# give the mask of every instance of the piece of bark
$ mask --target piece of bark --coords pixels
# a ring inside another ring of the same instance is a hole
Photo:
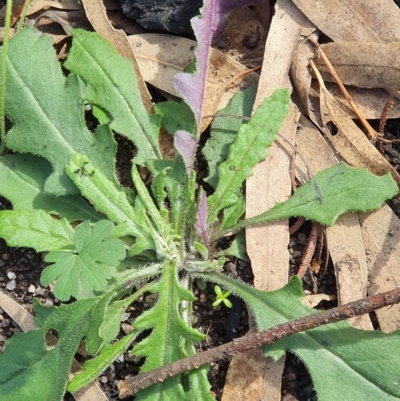
[[[297,6],[314,24],[321,31],[335,42],[346,41],[395,42],[400,42],[400,26],[398,22],[400,19],[400,10],[392,0],[354,0],[350,1],[346,0],[293,0]]]

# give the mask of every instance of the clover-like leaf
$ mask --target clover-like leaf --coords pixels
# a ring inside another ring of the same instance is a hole
[[[94,295],[94,292],[102,291],[107,284],[107,280],[111,278],[111,274],[108,269],[109,266],[116,266],[125,256],[125,249],[123,243],[119,240],[111,237],[114,227],[111,221],[101,220],[91,227],[90,222],[86,221],[78,226],[76,230],[74,239],[75,245],[75,249],[67,249],[51,252],[45,257],[45,261],[53,264],[47,267],[43,272],[41,276],[41,283],[46,286],[55,280],[54,291],[55,296],[62,301],[68,301],[72,296],[78,299]]]

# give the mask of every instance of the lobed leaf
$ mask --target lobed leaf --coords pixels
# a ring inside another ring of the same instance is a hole
[[[76,193],[77,189],[65,173],[64,169],[73,154],[80,153],[87,155],[109,180],[115,180],[115,161],[116,145],[111,131],[106,127],[99,127],[93,135],[86,127],[84,116],[84,103],[82,95],[82,83],[77,76],[72,75],[65,79],[49,37],[37,33],[31,28],[26,28],[12,38],[9,45],[7,64],[6,97],[5,104],[6,114],[13,124],[5,139],[5,146],[19,153],[31,153],[45,158],[52,164],[53,172],[44,184],[44,191],[57,195]]]
[[[152,329],[151,335],[137,344],[132,353],[136,355],[146,357],[146,361],[142,367],[142,371],[148,371],[180,359],[186,355],[186,348],[185,341],[193,342],[202,340],[204,336],[196,330],[188,326],[181,317],[179,306],[181,301],[193,301],[194,297],[190,292],[182,287],[178,282],[177,267],[173,262],[165,262],[161,278],[149,291],[159,293],[159,299],[155,306],[141,315],[135,322],[135,328],[141,330]],[[174,377],[162,383],[153,386],[137,394],[137,400],[159,400],[164,399],[187,400],[187,395],[179,377]]]
[[[215,221],[220,210],[234,204],[240,195],[243,181],[248,177],[252,175],[252,168],[267,156],[267,147],[275,140],[277,133],[283,122],[288,112],[289,94],[288,90],[276,90],[269,98],[265,99],[262,105],[258,108],[249,122],[241,125],[234,143],[230,147],[228,159],[218,166],[219,176],[219,180],[214,194],[208,198],[209,208],[209,222]]]
[[[158,145],[159,117],[148,114],[143,105],[133,68],[130,61],[118,55],[109,43],[97,34],[88,32],[80,29],[72,30],[73,42],[67,61],[64,65],[68,70],[77,74],[83,79],[87,86],[85,93],[85,99],[106,111],[109,116],[111,129],[131,140],[138,150],[135,159],[136,164],[144,165],[148,159],[161,158],[161,154]]]
[[[125,258],[125,248],[122,242],[114,238],[110,238],[113,232],[114,226],[111,221],[101,220],[91,227],[89,222],[85,222],[76,227],[74,240],[76,249],[68,250],[53,251],[46,255],[45,261],[52,264],[44,269],[41,276],[41,282],[45,287],[55,280],[54,289],[54,293],[56,297],[62,301],[68,301],[71,296],[79,299],[103,290],[106,286],[111,275],[107,268],[109,266],[115,266],[119,264],[119,261]]]

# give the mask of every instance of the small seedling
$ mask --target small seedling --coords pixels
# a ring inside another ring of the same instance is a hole
[[[222,291],[220,287],[218,285],[214,285],[214,290],[216,294],[216,299],[213,303],[212,306],[214,307],[218,306],[221,302],[225,304],[226,307],[231,308],[233,306],[231,302],[228,298],[231,294],[231,292],[229,291]]]

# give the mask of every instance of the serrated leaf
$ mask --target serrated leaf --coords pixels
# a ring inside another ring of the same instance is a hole
[[[222,231],[219,235],[232,231],[236,232],[242,228],[284,218],[301,216],[326,225],[333,225],[340,214],[352,211],[359,211],[363,212],[380,208],[383,203],[398,193],[398,188],[390,173],[380,177],[373,175],[365,169],[352,168],[343,163],[340,163],[319,173],[297,190],[287,201],[277,204],[269,210],[257,216],[241,221],[236,225]]]
[[[41,328],[24,333],[17,333],[11,339],[6,341],[5,351],[0,356],[0,400],[5,401],[27,400],[34,401],[62,401],[73,358],[80,342],[84,336],[89,323],[87,316],[97,299],[89,299],[62,306],[58,308],[41,306],[38,301],[34,300],[34,307],[36,314],[35,321]],[[53,345],[46,345],[45,335],[49,329],[56,330],[58,337],[58,342]]]
[[[73,37],[73,44],[64,67],[77,74],[83,79],[87,86],[85,94],[87,100],[107,111],[110,117],[110,128],[131,140],[137,148],[137,154],[134,159],[137,164],[144,165],[148,159],[161,158],[160,151],[158,145],[159,117],[148,114],[143,105],[133,68],[130,61],[118,55],[109,43],[97,34],[78,29],[72,31]]]
[[[77,194],[64,196],[55,196],[44,192],[44,185],[46,180],[51,173],[52,169],[50,164],[44,159],[28,154],[10,154],[0,158],[0,194],[12,203],[14,210],[18,209],[28,211],[30,210],[41,209],[47,212],[47,213],[64,217],[69,221],[84,220],[97,221],[101,219],[101,215],[94,211],[83,197]]]
[[[49,251],[54,251],[64,247],[72,246],[74,237],[74,231],[66,219],[57,220],[53,218],[48,214],[41,210],[26,211],[22,210],[4,210],[0,212],[0,237],[6,240],[8,246],[23,247],[29,247],[34,249],[38,252]]]
[[[67,387],[67,390],[71,392],[75,392],[86,386],[95,379],[114,362],[117,357],[125,352],[129,346],[139,333],[139,331],[133,331],[114,344],[105,347],[98,356],[85,362],[83,366],[83,371],[75,376],[70,382]]]
[[[238,131],[243,122],[240,116],[250,117],[251,115],[257,89],[256,86],[251,86],[243,91],[235,94],[224,109],[219,110],[216,115],[211,124],[210,131],[210,137],[201,151],[207,162],[209,169],[209,174],[204,180],[215,189],[219,180],[218,166],[228,158],[230,145],[234,142]]]
[[[103,290],[111,276],[107,268],[109,266],[116,266],[120,260],[124,259],[126,253],[123,243],[117,239],[111,238],[114,228],[112,222],[105,220],[101,220],[91,227],[89,222],[85,222],[76,227],[74,240],[75,244],[75,249],[71,250],[53,251],[46,255],[45,261],[53,264],[45,268],[41,275],[41,284],[46,286],[55,280],[54,289],[54,295],[62,301],[68,301],[71,296],[77,299],[82,298],[82,292],[81,288],[90,294]]]
[[[134,206],[134,197],[132,192],[109,180],[97,169],[93,165],[88,158],[83,155],[76,154],[72,158],[70,164],[66,167],[66,172],[81,192],[94,206],[96,210],[105,214],[107,217],[118,225],[114,233],[115,236],[121,236],[132,235],[136,237],[138,243],[142,244],[141,249],[156,249],[154,241],[149,232],[149,227],[147,223],[144,219],[144,212],[142,213]]]
[[[7,63],[6,97],[5,104],[6,114],[13,124],[5,139],[5,146],[20,153],[30,153],[44,157],[50,162],[54,171],[46,181],[44,187],[45,191],[57,195],[63,195],[78,192],[76,188],[65,173],[64,168],[74,153],[86,154],[101,171],[111,180],[116,180],[114,170],[116,145],[111,132],[107,127],[100,127],[93,135],[86,127],[84,116],[84,102],[82,96],[82,84],[76,76],[64,77],[50,38],[37,33],[31,27],[23,30],[10,40]]]
[[[383,400],[394,401],[400,399],[399,373],[400,369],[400,361],[397,356],[400,345],[400,331],[389,334],[384,334],[378,331],[364,331],[352,328],[346,320],[293,335],[282,340],[271,346],[263,347],[266,355],[278,359],[286,350],[294,353],[304,362],[312,375],[314,387],[317,393],[319,401],[330,401],[357,400],[370,401]],[[318,312],[303,305],[301,301],[302,296],[301,281],[297,278],[292,279],[289,284],[277,291],[267,292],[260,291],[215,272],[199,274],[206,279],[221,284],[242,298],[252,310],[259,330],[264,330],[280,323]]]
[[[237,201],[237,196],[236,192],[241,190],[242,183],[247,178],[252,175],[252,168],[267,156],[267,147],[275,140],[276,135],[284,120],[288,112],[289,94],[287,90],[276,90],[269,98],[265,99],[261,106],[257,109],[252,118],[247,124],[242,124],[234,142],[230,148],[228,159],[218,166],[219,176],[219,180],[214,194],[208,198],[210,210],[209,215],[209,222],[213,222],[217,217],[218,212],[222,209],[233,204]]]
[[[202,340],[204,336],[196,330],[188,326],[182,318],[179,309],[180,301],[192,301],[196,298],[179,284],[177,274],[177,266],[172,262],[165,262],[162,276],[158,282],[151,288],[151,292],[159,293],[159,299],[155,306],[141,315],[135,322],[135,328],[141,330],[152,329],[151,334],[137,345],[132,352],[133,354],[146,357],[145,363],[142,367],[142,371],[148,371],[172,362],[186,356],[185,347],[185,341],[193,342]],[[166,400],[171,399],[183,401],[187,399],[179,377],[174,377],[143,391],[139,392],[137,396],[138,400]]]

